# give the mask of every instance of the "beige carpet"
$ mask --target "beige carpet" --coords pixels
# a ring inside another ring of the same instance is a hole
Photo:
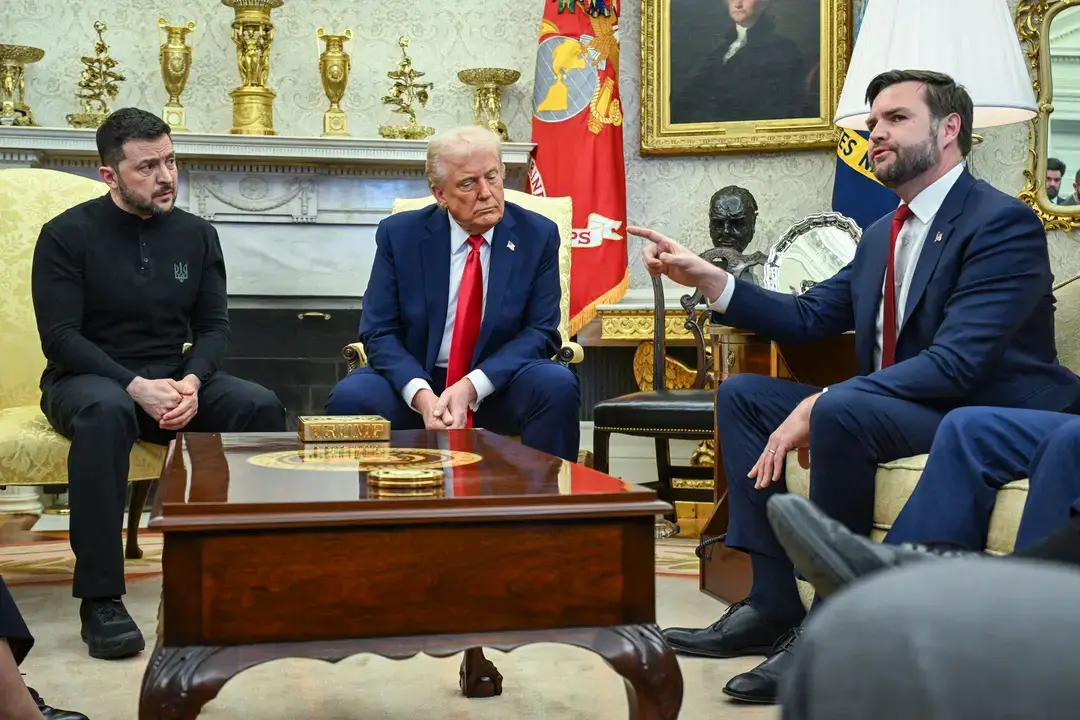
[[[627,703],[621,679],[599,658],[584,650],[554,645],[536,645],[507,654],[488,652],[504,676],[504,694],[498,698],[472,701],[461,697],[457,688],[458,658],[438,659],[420,656],[404,661],[390,661],[374,656],[355,656],[336,665],[304,660],[286,660],[259,666],[233,679],[199,717],[211,719],[320,720],[407,720],[449,718],[456,720],[490,719],[601,720],[628,718]],[[79,637],[78,608],[67,584],[26,584],[11,589],[39,642],[23,666],[28,681],[57,706],[81,710],[93,720],[136,720],[140,682],[149,652],[127,661],[109,662],[89,659]],[[680,658],[685,690],[681,717],[693,720],[778,719],[778,709],[737,705],[724,697],[720,689],[732,674],[750,669],[761,659],[713,660]],[[698,591],[696,577],[662,575],[657,578],[658,620],[661,626],[684,625],[700,627],[713,621],[724,608]],[[149,640],[154,634],[161,579],[155,577],[131,581],[126,602]]]

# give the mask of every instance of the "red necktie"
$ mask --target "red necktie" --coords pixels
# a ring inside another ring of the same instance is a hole
[[[447,371],[446,386],[449,387],[463,378],[471,369],[472,358],[481,326],[483,307],[483,274],[480,256],[480,248],[485,239],[479,235],[473,235],[468,238],[470,250],[465,263],[459,290]],[[472,413],[470,409],[465,427],[472,427]]]
[[[894,364],[897,335],[897,307],[895,273],[895,260],[897,239],[903,225],[914,215],[907,204],[898,207],[895,212],[891,227],[889,253],[886,269],[883,305],[883,319],[881,365],[882,370]]]

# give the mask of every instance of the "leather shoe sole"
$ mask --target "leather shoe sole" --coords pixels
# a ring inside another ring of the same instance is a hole
[[[667,644],[678,653],[685,655],[718,659],[727,659],[746,656],[759,655],[767,655],[772,645],[742,647],[732,651],[716,651],[690,647],[667,639]]]
[[[779,541],[793,564],[815,588],[816,594],[825,597],[858,578],[860,574],[834,548],[832,535],[821,524],[814,515],[807,512],[805,503],[788,499],[799,497],[778,494],[771,498],[766,508],[768,519]]]
[[[777,703],[777,698],[775,695],[771,696],[755,695],[745,694],[731,690],[726,687],[721,691],[730,697],[741,702],[765,705],[772,705]]]
[[[88,645],[90,657],[97,659],[104,659],[108,660],[128,658],[136,655],[145,649],[145,641],[141,631],[136,630],[105,638],[94,638],[92,642],[83,631],[82,639]]]

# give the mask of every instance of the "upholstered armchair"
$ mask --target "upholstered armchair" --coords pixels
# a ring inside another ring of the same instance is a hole
[[[555,198],[535,196],[524,192],[505,189],[505,200],[542,215],[556,223],[560,236],[559,264],[561,291],[561,308],[559,328],[562,339],[562,346],[554,359],[565,366],[580,363],[585,355],[582,347],[569,339],[569,308],[572,229],[572,200],[568,197]],[[362,343],[356,342],[345,346],[342,351],[350,372],[367,365],[367,358]],[[423,208],[435,202],[435,198],[429,195],[421,198],[395,199],[390,214]]]
[[[15,486],[66,485],[69,441],[51,428],[40,408],[39,382],[45,363],[37,330],[31,294],[31,271],[34,248],[42,225],[62,211],[108,192],[104,183],[63,172],[44,169],[0,169],[0,335],[3,339],[3,350],[0,354],[0,487]],[[137,542],[138,523],[149,491],[150,481],[159,478],[166,447],[139,442],[133,448],[130,458],[129,480],[132,484],[128,527],[126,557],[141,558]]]
[[[878,465],[875,479],[876,488],[873,524],[871,538],[878,541],[883,539],[912,493],[921,476],[928,456],[924,454]],[[1028,479],[1022,479],[1007,484],[998,492],[991,517],[985,551],[998,556],[1013,553],[1017,533],[1028,492]],[[1059,359],[1062,364],[1076,372],[1080,372],[1080,275],[1058,284],[1054,289],[1057,305],[1055,332]],[[809,498],[809,463],[794,450],[785,459],[786,483],[789,491]],[[800,591],[806,604],[813,595],[813,588],[800,580]]]

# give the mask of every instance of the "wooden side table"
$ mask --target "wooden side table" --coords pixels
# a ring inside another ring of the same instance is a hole
[[[803,345],[785,345],[769,341],[753,333],[724,326],[710,324],[708,328],[717,381],[721,382],[731,376],[742,373],[751,373],[822,386],[834,384],[856,375],[856,357],[853,332]],[[748,555],[717,543],[704,550],[704,556],[699,562],[699,586],[702,592],[728,603],[743,599],[749,592],[752,576]],[[723,466],[717,430],[714,425],[714,505],[712,513],[701,532],[702,542],[726,532],[728,524],[727,481]]]

